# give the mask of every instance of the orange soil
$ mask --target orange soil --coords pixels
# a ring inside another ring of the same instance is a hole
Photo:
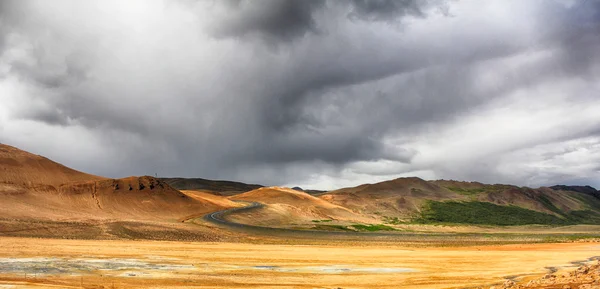
[[[373,220],[354,213],[348,209],[328,202],[324,200],[310,195],[304,192],[282,187],[265,187],[241,194],[229,197],[231,200],[240,200],[267,204],[266,208],[232,216],[231,217],[234,221],[245,223],[256,223],[264,225],[284,225],[294,223],[309,223],[313,220],[329,219],[332,220],[362,222],[368,222]]]
[[[128,270],[85,272],[81,275],[55,274],[24,278],[23,274],[0,274],[0,284],[35,283],[31,288],[49,288],[51,284],[61,287],[110,288],[114,284],[115,288],[352,288],[455,288],[485,286],[504,283],[506,277],[529,273],[526,278],[540,277],[547,273],[546,266],[569,266],[571,261],[583,260],[598,254],[598,243],[544,244],[442,248],[422,248],[356,243],[337,243],[329,245],[270,245],[233,243],[130,241],[96,241],[8,238],[0,238],[0,258],[36,258],[45,257],[75,259],[87,258],[98,259],[121,258],[193,266],[190,271],[167,270],[149,270],[147,275],[123,276]],[[332,269],[331,265],[346,268],[411,268],[413,272],[336,272],[318,271],[323,267]],[[300,271],[275,271],[264,267],[256,269],[252,266],[277,266],[283,269],[300,269]]]
[[[191,197],[172,188],[165,183],[152,177],[131,177],[120,179],[110,179],[83,173],[69,168],[43,157],[32,154],[7,145],[0,144],[0,214],[1,218],[7,219],[50,220],[56,221],[73,220],[102,220],[109,219],[154,221],[158,220],[175,221],[233,206],[224,199],[218,203],[215,198],[209,200],[205,198]]]

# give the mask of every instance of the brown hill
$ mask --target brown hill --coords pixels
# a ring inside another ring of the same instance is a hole
[[[498,184],[490,185],[474,182],[464,182],[449,180],[426,181],[418,178],[400,178],[394,180],[331,191],[320,196],[323,199],[351,209],[355,212],[368,215],[378,215],[383,219],[398,218],[406,221],[422,218],[426,213],[428,220],[444,222],[485,222],[505,224],[502,216],[515,216],[515,222],[522,223],[572,224],[581,223],[600,223],[600,202],[590,194],[542,187],[537,189]]]
[[[9,192],[0,192],[2,203],[7,205],[0,208],[0,214],[5,217],[17,218],[59,220],[104,219],[133,220],[180,220],[195,215],[201,215],[213,211],[220,210],[228,207],[189,196],[168,186],[167,184],[152,177],[145,176],[143,177],[130,177],[122,179],[110,179],[63,184],[56,188],[51,186],[31,188],[30,189],[18,188]]]
[[[29,153],[7,145],[0,145],[0,214],[2,218],[60,220],[103,219],[134,220],[177,220],[194,215],[198,215],[228,207],[189,196],[150,176],[110,179],[87,174],[71,169],[46,158]]]
[[[248,192],[230,197],[230,199],[251,202],[259,202],[267,205],[264,208],[247,213],[231,216],[235,221],[247,223],[255,223],[272,226],[309,223],[316,220],[331,220],[342,221],[369,222],[373,220],[354,213],[348,209],[328,202],[324,200],[310,195],[304,192],[288,188],[278,187],[265,187]]]
[[[349,208],[357,213],[390,217],[409,218],[422,207],[425,201],[430,200],[462,200],[464,197],[434,183],[428,182],[416,177],[409,178],[400,178],[373,184],[366,184],[355,187],[341,189],[329,192],[320,196],[320,198],[335,204]]]
[[[32,154],[4,144],[0,144],[0,183],[29,187],[34,187],[38,185],[43,185],[56,186],[70,182],[94,180],[101,180],[105,178],[84,173],[67,167],[41,156]]]
[[[183,190],[182,192],[188,196],[195,199],[205,203],[209,203],[217,207],[226,208],[230,208],[244,206],[242,204],[235,202],[224,196],[215,195],[211,192],[202,191],[198,190]]]

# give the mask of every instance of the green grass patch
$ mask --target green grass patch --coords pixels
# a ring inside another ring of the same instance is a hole
[[[381,224],[369,225],[355,224],[350,226],[360,231],[372,231],[370,232],[377,231],[396,231],[396,229],[386,225]]]
[[[328,231],[353,231],[351,232],[355,231],[351,229],[346,226],[338,225],[319,225],[321,224],[314,226],[314,229]]]
[[[538,201],[542,203],[545,207],[551,211],[560,215],[564,215],[564,212],[562,211],[553,204],[546,196],[542,195],[541,195],[537,197]]]
[[[323,223],[330,222],[333,220],[329,219],[326,219],[322,220],[312,220],[312,222],[317,223]]]
[[[600,213],[596,212],[597,211],[585,210],[580,210],[576,211],[572,211],[567,214],[566,217],[569,222],[573,224],[593,224],[591,225],[597,224],[595,225],[600,224]]]
[[[556,216],[514,206],[502,206],[485,202],[446,202],[428,201],[424,207],[420,215],[414,221],[417,223],[453,223],[502,226],[517,225],[539,224],[552,225],[567,225],[573,223],[570,219],[563,219]]]

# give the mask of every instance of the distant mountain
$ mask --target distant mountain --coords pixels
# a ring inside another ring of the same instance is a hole
[[[295,190],[308,193],[308,194],[313,195],[318,195],[328,192],[324,190],[312,190],[308,189],[306,190],[300,187],[297,186],[292,188],[294,190]]]
[[[263,187],[262,185],[254,184],[248,184],[240,182],[219,180],[211,180],[199,178],[160,178],[160,179],[174,188],[180,190],[198,190],[207,191],[221,195],[234,195],[254,190]]]
[[[492,185],[473,182],[464,182],[449,180],[426,181],[419,178],[403,178],[372,184],[366,184],[355,187],[339,189],[322,194],[320,198],[362,214],[379,216],[385,221],[401,222],[454,223],[505,225],[542,224],[564,225],[581,223],[600,224],[600,201],[597,197],[597,191],[590,187],[577,187],[529,188],[498,184]]]
[[[600,199],[600,191],[596,190],[594,187],[588,186],[576,186],[560,185],[556,185],[549,188],[561,191],[570,191],[582,193],[590,195]]]

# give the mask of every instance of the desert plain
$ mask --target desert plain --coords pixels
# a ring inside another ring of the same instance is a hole
[[[248,243],[99,240],[72,240],[17,238],[0,238],[0,283],[3,288],[468,288],[501,284],[509,279],[525,280],[543,276],[550,271],[571,269],[598,256],[600,249],[599,243],[568,243],[433,247],[419,247],[381,243],[374,244],[336,243],[329,245],[314,245],[264,244]]]

